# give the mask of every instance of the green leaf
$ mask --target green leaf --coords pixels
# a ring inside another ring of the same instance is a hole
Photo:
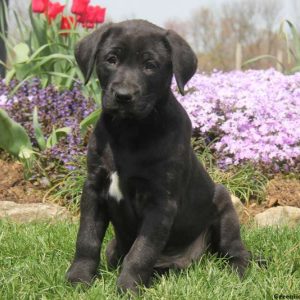
[[[57,128],[56,132],[59,136],[61,134],[65,135],[70,134],[72,131],[71,127],[63,127],[58,129]]]
[[[7,66],[1,59],[0,61],[0,65],[5,66],[3,67],[7,68]]]
[[[292,72],[300,66],[300,35],[295,26],[288,20],[284,20],[281,22],[280,29],[280,33],[284,36],[286,43],[287,53],[288,57],[288,61],[289,65],[292,61],[292,57],[295,61],[295,66],[289,71]],[[284,25],[287,24],[289,28],[289,30],[285,30]]]
[[[5,84],[8,85],[10,81],[11,81],[14,76],[16,72],[15,69],[13,69],[9,70],[6,74],[5,79]]]
[[[286,20],[286,22],[289,26],[291,31],[293,40],[293,44],[295,48],[296,56],[297,57],[299,58],[300,56],[300,37],[298,32],[295,26],[288,20]]]
[[[67,135],[71,133],[72,129],[69,127],[65,127],[57,129],[53,128],[51,135],[48,137],[46,145],[47,148],[51,148],[57,144],[61,138],[66,136]]]
[[[43,50],[52,46],[54,44],[46,44],[42,46],[37,49],[30,57],[28,61],[29,62],[30,62],[36,58]]]
[[[0,148],[5,150],[9,153],[17,157],[24,156],[22,157],[26,158],[31,156],[30,152],[32,149],[30,140],[28,135],[23,127],[19,124],[10,118],[6,112],[2,109],[0,109],[0,133],[1,131],[0,140]]]
[[[42,130],[40,125],[38,121],[38,111],[37,106],[34,107],[33,116],[33,125],[35,137],[37,141],[39,146],[42,151],[46,149],[46,141],[42,132]]]
[[[3,34],[0,30],[0,40],[2,39],[4,42],[5,47],[6,45],[7,50],[12,51],[13,49],[13,45],[11,41],[11,39],[8,39],[5,34]]]
[[[41,67],[45,66],[49,68],[50,65],[51,67],[51,64],[59,62],[57,61],[60,60],[64,60],[68,61],[73,67],[74,62],[74,58],[72,57],[74,56],[62,54],[57,53],[50,55],[49,55],[45,57],[38,58],[36,61],[34,68],[31,69],[31,72],[34,72]]]
[[[19,158],[22,160],[29,160],[33,157],[32,156],[35,152],[33,150],[26,147],[21,147],[19,154]]]
[[[87,131],[90,126],[95,124],[98,119],[100,115],[101,111],[100,109],[97,109],[86,117],[86,118],[81,121],[80,126],[80,132],[83,137],[85,135]]]
[[[292,73],[299,72],[300,70],[300,65],[298,65],[294,67],[290,70],[291,72]]]
[[[57,138],[55,131],[55,129],[53,126],[52,132],[48,138],[47,141],[46,146],[47,148],[51,148],[56,145],[58,141]]]
[[[76,70],[74,67],[68,75],[69,78],[68,79],[65,84],[67,89],[71,89],[73,81],[75,78]]]
[[[49,74],[55,76],[61,77],[64,78],[72,80],[70,81],[75,81],[77,80],[73,77],[71,75],[59,72],[54,72],[48,71],[50,72],[46,72],[43,74]]]
[[[20,81],[27,77],[31,72],[29,71],[32,69],[32,65],[31,64],[23,63],[19,63],[21,64],[16,64],[14,67],[15,73],[15,77],[16,77],[18,81]]]
[[[25,39],[25,35],[26,29],[24,32],[24,28],[26,28],[26,25],[22,19],[19,15],[14,9],[13,12],[16,22],[18,30],[18,31],[20,34],[21,40],[24,41]]]
[[[9,94],[10,96],[14,95],[14,94],[23,84],[25,82],[31,78],[35,76],[35,74],[30,74],[32,75],[29,75],[15,86],[11,92]],[[12,72],[12,75],[14,75],[15,71],[15,69],[13,69],[8,73]],[[5,81],[8,82],[9,82],[9,81]],[[7,78],[5,79],[7,80]],[[10,79],[11,81],[11,78]]]
[[[47,22],[44,17],[45,16],[41,16],[41,18],[36,14],[33,15],[32,8],[30,4],[29,11],[29,15],[33,31],[33,36],[35,39],[37,43],[34,48],[38,48],[43,45],[48,44],[47,33]],[[44,55],[50,54],[50,51],[45,51]]]
[[[284,67],[284,65],[277,59],[278,58],[272,55],[261,55],[256,57],[255,57],[244,62],[243,62],[242,66],[246,66],[245,65],[253,63],[262,59],[270,59],[275,61],[281,65],[283,69]]]
[[[15,64],[23,63],[29,60],[29,54],[30,50],[26,43],[18,43],[13,49],[16,57],[15,58]]]

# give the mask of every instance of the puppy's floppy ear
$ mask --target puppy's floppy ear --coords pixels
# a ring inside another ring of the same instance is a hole
[[[101,27],[85,37],[76,44],[75,51],[75,58],[78,65],[85,78],[85,85],[89,80],[93,70],[99,45],[103,42],[106,36],[108,35],[111,24],[106,24]]]
[[[186,41],[175,32],[171,30],[168,30],[166,35],[168,43],[171,49],[171,56],[172,60],[173,70],[178,87],[181,94],[184,95],[184,86],[191,78],[195,74],[197,67],[197,58],[195,54],[191,48]]]

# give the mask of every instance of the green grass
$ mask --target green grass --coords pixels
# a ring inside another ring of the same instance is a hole
[[[78,287],[72,287],[65,282],[64,276],[73,255],[76,235],[78,224],[66,223],[48,224],[42,223],[23,224],[19,225],[1,221],[0,226],[0,299],[52,299],[126,299],[116,294],[116,287],[117,271],[113,272],[108,271],[104,259],[100,268],[102,275],[90,288]],[[300,295],[300,227],[293,229],[284,228],[280,229],[243,227],[242,232],[247,247],[255,253],[260,251],[270,260],[268,269],[260,268],[254,263],[251,264],[244,280],[240,281],[236,275],[227,268],[221,260],[209,255],[205,255],[202,260],[179,274],[173,272],[156,280],[151,288],[144,290],[141,299],[179,299],[272,299],[274,294],[293,295]],[[105,240],[105,245],[111,234],[111,230]]]
[[[237,166],[233,166],[229,169],[225,171],[220,169],[216,164],[216,158],[214,152],[211,148],[212,144],[208,145],[204,144],[203,140],[199,139],[192,139],[192,145],[195,151],[198,158],[212,178],[216,183],[220,183],[227,187],[231,194],[235,195],[243,202],[248,204],[250,200],[255,200],[259,203],[265,199],[265,192],[268,179],[258,168],[250,164],[242,164]]]
[[[66,175],[61,179],[55,181],[53,187],[49,190],[47,194],[51,196],[51,200],[58,203],[62,204],[68,208],[72,213],[77,213],[79,210],[80,201],[82,190],[87,174],[86,160],[86,156],[79,156],[76,162],[75,169],[71,171],[68,171]]]

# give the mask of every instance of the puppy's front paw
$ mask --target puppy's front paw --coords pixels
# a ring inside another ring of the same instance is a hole
[[[243,279],[245,274],[246,268],[248,267],[249,263],[249,256],[242,256],[240,257],[234,257],[230,259],[230,263],[232,267],[238,274],[241,279]]]
[[[69,282],[73,284],[82,283],[89,285],[92,283],[96,276],[96,272],[95,267],[90,264],[89,262],[85,261],[76,261],[78,262],[73,262],[73,263],[69,269],[66,274],[66,278]]]
[[[128,274],[124,274],[122,272],[118,279],[117,284],[117,288],[119,293],[124,293],[129,292],[135,295],[138,293],[138,280],[132,276]]]

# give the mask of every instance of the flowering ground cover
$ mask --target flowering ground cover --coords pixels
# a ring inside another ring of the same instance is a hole
[[[80,86],[74,85],[73,90],[58,91],[54,86],[50,85],[45,88],[40,88],[40,81],[36,79],[30,82],[25,82],[17,91],[13,96],[9,96],[10,91],[14,88],[17,82],[12,80],[8,86],[4,84],[4,80],[0,80],[0,108],[4,108],[12,119],[24,126],[31,138],[33,145],[37,147],[37,143],[34,137],[33,122],[32,124],[34,106],[38,107],[38,119],[44,134],[48,138],[54,128],[70,127],[72,131],[66,138],[61,139],[59,143],[49,150],[53,157],[59,159],[64,163],[72,161],[72,157],[85,153],[85,148],[83,144],[83,138],[80,136],[79,123],[95,109],[95,104],[93,100],[85,98],[80,91]]]
[[[265,167],[270,168],[274,171],[300,171],[300,73],[288,76],[274,70],[261,70],[235,71],[227,73],[216,72],[209,76],[197,73],[187,85],[188,93],[184,96],[180,96],[177,92],[177,97],[187,111],[191,119],[194,129],[209,142],[213,141],[212,146],[218,158],[218,164],[223,167],[249,162]]]
[[[188,112],[192,122],[195,135],[202,137],[211,147],[219,165],[223,168],[250,162],[273,171],[291,171],[296,172],[300,170],[300,73],[288,76],[271,69],[269,70],[251,70],[243,72],[236,71],[227,73],[217,72],[207,75],[197,73],[186,86],[187,94],[181,97],[177,92],[175,83],[173,87],[178,99]],[[58,128],[67,126],[72,128],[72,133],[51,150],[52,155],[66,162],[70,161],[74,155],[85,153],[85,146],[79,132],[79,123],[97,107],[93,101],[84,97],[80,91],[80,85],[75,85],[72,90],[59,91],[52,86],[43,89],[39,87],[39,80],[25,83],[12,97],[8,94],[16,84],[13,80],[8,87],[2,79],[0,83],[0,107],[4,108],[13,119],[21,124],[26,128],[35,144],[32,126],[32,114],[34,106],[38,106],[39,114],[39,121],[45,134],[50,134],[54,126]]]

